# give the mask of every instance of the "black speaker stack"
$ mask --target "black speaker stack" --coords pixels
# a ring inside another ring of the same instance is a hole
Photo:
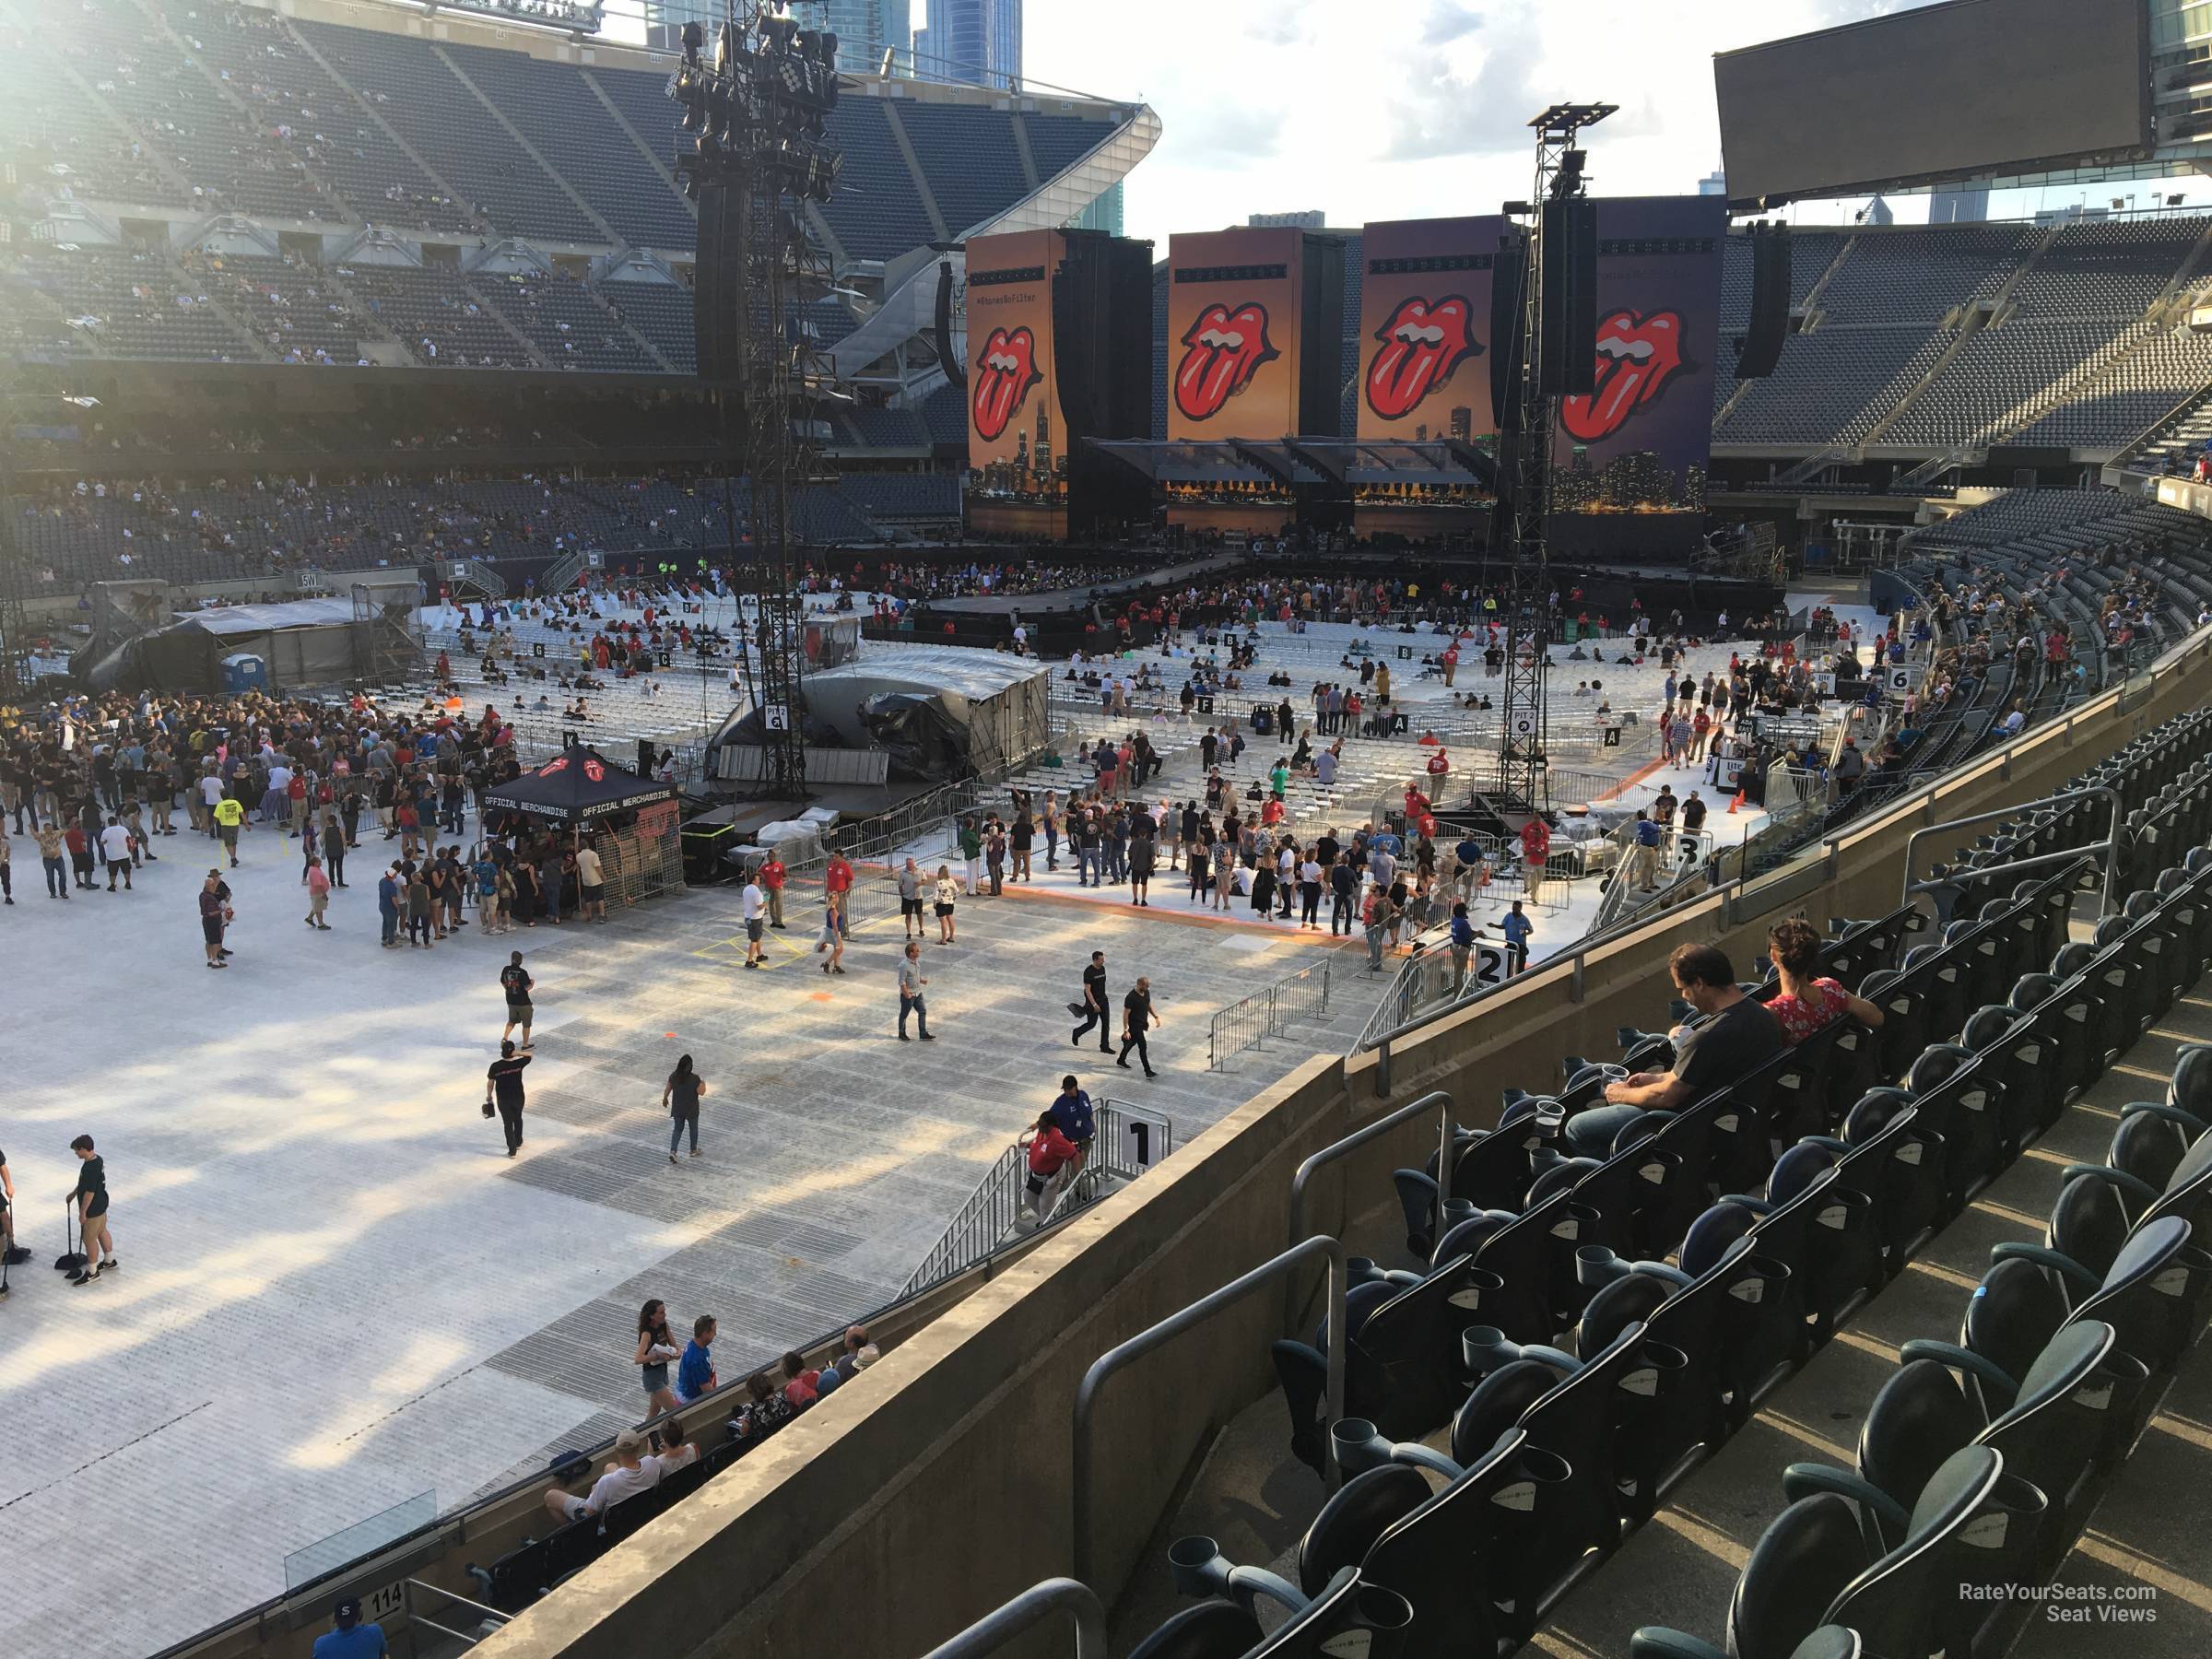
[[[1538,359],[1539,389],[1551,396],[1587,395],[1594,387],[1597,275],[1596,201],[1581,195],[1546,200],[1541,208],[1542,332]]]
[[[1786,223],[1753,225],[1748,238],[1753,253],[1752,304],[1735,374],[1739,381],[1767,377],[1773,372],[1789,330],[1792,284],[1791,253]]]

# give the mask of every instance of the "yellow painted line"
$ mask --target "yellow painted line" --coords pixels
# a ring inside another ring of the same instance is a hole
[[[1980,1212],[1992,1215],[2014,1224],[2041,1232],[2046,1227],[2047,1218],[2034,1216],[2016,1208],[1983,1198],[1972,1201],[1970,1207]]]
[[[2122,1114],[2116,1111],[2078,1101],[2066,1109],[2070,1112],[2076,1112],[2098,1117],[2115,1122],[2119,1121]]]
[[[2212,1452],[2212,1428],[2170,1413],[2161,1412],[2150,1420],[2148,1427],[2152,1430],[2170,1435],[2201,1450]]]
[[[1561,1633],[1547,1630],[1537,1631],[1529,1638],[1529,1645],[1552,1659],[1605,1659],[1599,1651]]]
[[[2032,1146],[2024,1149],[2022,1156],[2063,1167],[2075,1162],[2083,1161],[2038,1146]]]
[[[1764,1409],[1755,1414],[1755,1420],[1836,1460],[1847,1467],[1855,1467],[1855,1451],[1821,1434],[1808,1425],[1771,1409]]]
[[[2105,1535],[2091,1530],[2076,1544],[2077,1552],[2155,1588],[2161,1595],[2170,1595],[2203,1612],[2212,1613],[2212,1588],[2173,1571],[2122,1546]]]
[[[2171,1074],[2131,1065],[2124,1062],[2116,1062],[2107,1069],[2111,1072],[2155,1082],[2164,1085],[2171,1083]]]
[[[1897,1346],[1886,1343],[1853,1329],[1846,1328],[1836,1331],[1831,1337],[1832,1342],[1897,1363],[1901,1358],[1901,1349]]]
[[[1726,1535],[1676,1510],[1660,1510],[1653,1519],[1703,1552],[1723,1561],[1739,1573],[1748,1565],[1749,1552]]]

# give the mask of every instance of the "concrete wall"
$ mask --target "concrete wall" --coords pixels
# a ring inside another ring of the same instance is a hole
[[[2205,639],[2146,677],[1747,888],[1719,891],[1625,937],[1547,967],[1394,1047],[1387,1090],[1378,1090],[1380,1055],[1316,1059],[1186,1145],[1173,1159],[953,1308],[837,1396],[482,1645],[488,1659],[608,1659],[643,1652],[769,1659],[832,1648],[888,1655],[921,1653],[1030,1583],[1072,1568],[1071,1421],[1077,1383],[1094,1359],[1288,1246],[1289,1182],[1303,1158],[1428,1088],[1453,1089],[1462,1123],[1493,1122],[1501,1087],[1552,1084],[1562,1053],[1611,1054],[1616,1026],[1654,1024],[1665,1011],[1665,954],[1686,938],[1719,941],[1747,968],[1775,915],[1877,915],[1900,902],[1905,841],[1914,827],[2043,796],[2153,724],[2202,701],[2208,677]],[[1273,1386],[1265,1348],[1282,1321],[1282,1296],[1263,1289],[1229,1315],[1115,1377],[1098,1411],[1097,1587],[1110,1605],[1135,1571],[1165,1571],[1147,1555],[1152,1530],[1214,1430]],[[1436,1133],[1430,1118],[1381,1137],[1321,1177],[1309,1198],[1308,1231],[1330,1231],[1384,1194],[1390,1168],[1421,1161]],[[1065,1653],[1064,1627],[1008,1651]],[[1318,1500],[1314,1491],[1275,1495],[1292,1504]]]

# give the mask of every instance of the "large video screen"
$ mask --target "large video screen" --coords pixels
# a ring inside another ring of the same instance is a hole
[[[1366,441],[1470,440],[1493,433],[1489,361],[1493,267],[1504,221],[1494,216],[1369,223],[1362,242],[1360,348],[1357,437]]]
[[[1304,237],[1298,229],[1263,228],[1172,235],[1170,246],[1168,437],[1171,440],[1273,440],[1297,433],[1303,293]]]
[[[1718,55],[1713,64],[1728,196],[1739,206],[1840,195],[1999,170],[2024,171],[2087,158],[2121,159],[2150,144],[2147,7],[2139,0],[1953,0]]]
[[[1065,239],[1054,229],[978,237],[966,245],[968,341],[970,493],[1065,507],[1068,478],[1068,445],[1059,400],[1053,335],[1053,284],[1065,254]]]

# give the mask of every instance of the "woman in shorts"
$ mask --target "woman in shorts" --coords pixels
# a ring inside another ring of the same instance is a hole
[[[830,954],[823,965],[825,974],[847,972],[841,965],[844,947],[843,922],[835,895],[826,895],[823,921],[815,949],[818,955],[827,950]]]
[[[951,875],[948,865],[941,865],[935,884],[935,913],[940,927],[940,944],[949,945],[955,942],[955,914],[956,901],[960,890],[959,882]]]

